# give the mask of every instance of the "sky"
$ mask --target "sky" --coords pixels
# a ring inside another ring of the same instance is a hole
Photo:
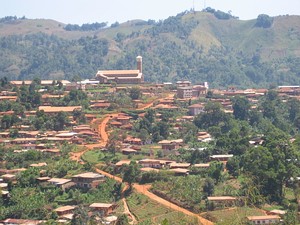
[[[129,20],[140,19],[144,20],[153,19],[157,21],[161,19],[165,19],[170,16],[174,16],[179,13],[191,9],[194,5],[195,11],[200,11],[205,7],[209,7],[226,12],[231,11],[232,15],[237,16],[242,20],[255,19],[260,14],[267,14],[271,16],[284,15],[300,15],[300,0],[0,0],[1,5],[0,10],[0,17],[10,16],[25,17],[31,19],[41,18],[46,19],[52,19],[64,23],[78,24],[100,22],[107,22],[110,24],[117,21],[121,23]]]

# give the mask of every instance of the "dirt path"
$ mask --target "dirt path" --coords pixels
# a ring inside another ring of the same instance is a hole
[[[126,182],[125,185],[123,189],[121,194],[121,198],[123,203],[124,211],[123,213],[128,216],[131,220],[132,221],[128,223],[130,224],[137,224],[137,221],[135,217],[131,212],[129,209],[125,196],[125,192],[129,189],[129,186]]]
[[[98,143],[92,144],[88,144],[84,145],[85,149],[83,151],[79,152],[74,152],[70,153],[70,157],[72,161],[73,160],[79,162],[81,158],[82,155],[88,151],[93,149],[96,148],[102,148],[106,146],[108,139],[108,135],[106,131],[107,124],[109,121],[111,119],[118,115],[119,114],[108,114],[101,122],[98,126],[98,131],[99,137],[100,139]],[[91,125],[97,122],[97,119],[93,119],[91,122]]]
[[[187,215],[197,217],[200,224],[205,225],[214,225],[214,223],[190,211],[172,203],[154,194],[148,190],[150,187],[150,185],[144,185],[134,184],[134,188],[140,193],[141,193],[145,195],[151,199],[165,206],[174,210],[179,211]]]
[[[193,216],[197,218],[198,218],[199,224],[206,225],[214,225],[214,223],[208,220],[207,220],[199,215],[189,211],[190,210],[185,209],[166,200],[152,193],[148,190],[151,186],[152,185],[144,185],[134,184],[133,186],[137,192],[138,192],[163,205],[174,210],[179,211],[189,216]],[[96,172],[100,173],[110,178],[114,179],[119,182],[123,182],[121,178],[110,174],[104,171],[97,169],[96,168]]]
[[[206,225],[215,225],[211,221],[207,220],[199,215],[189,211],[168,201],[164,199],[159,197],[148,190],[151,186],[149,185],[144,185],[134,184],[133,187],[140,193],[145,195],[151,199],[161,204],[174,210],[179,211],[189,216],[193,216],[197,218],[198,218],[199,224]],[[94,146],[99,146],[97,145],[105,146],[107,143],[108,139],[108,135],[106,131],[106,127],[109,120],[117,116],[119,114],[108,114],[102,121],[98,126],[98,131],[101,139],[99,144],[92,145],[88,145],[86,150],[81,152],[75,153],[71,157],[78,161],[80,158],[82,154],[89,150]],[[131,224],[136,224],[137,222],[136,218],[132,214],[129,209],[127,204],[126,199],[123,195],[122,199],[124,206],[124,213],[130,217],[132,219]],[[122,183],[122,178],[118,177],[96,168],[95,171],[115,180]],[[149,108],[153,105],[154,101],[145,106],[138,109],[144,109]],[[123,188],[122,193],[127,189],[127,184],[124,189]],[[171,94],[167,97],[171,97],[175,95]]]
[[[132,221],[131,220],[131,224],[136,224],[137,222],[137,221],[135,217],[130,211],[127,204],[126,199],[123,194],[124,194],[125,191],[129,188],[128,184],[125,184],[125,186],[122,191],[122,199],[124,207],[124,214],[125,214],[130,217]],[[122,183],[122,179],[121,178],[108,173],[102,170],[96,168],[95,170],[99,173],[108,177],[117,181],[118,182]]]
[[[164,100],[162,99],[174,97],[175,94],[168,94],[168,96],[163,98],[156,99],[151,102],[140,108],[137,109],[140,110],[144,110],[153,106],[154,102],[157,101]]]

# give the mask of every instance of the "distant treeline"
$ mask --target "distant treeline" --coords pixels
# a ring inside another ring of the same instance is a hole
[[[16,16],[5,16],[7,17],[0,18],[0,23],[10,22],[15,21],[19,19],[24,20],[22,19],[26,19],[26,17],[24,16],[19,18]]]
[[[208,7],[202,11],[207,12],[214,14],[215,17],[219,19],[226,20],[233,18],[234,19],[238,19],[238,17],[236,17],[232,15],[231,16],[230,10],[228,13],[218,10],[216,10],[210,7]]]
[[[80,26],[76,24],[68,24],[63,28],[67,31],[93,31],[105,28],[107,26],[107,22],[100,22],[102,23],[95,22],[97,23],[88,24],[90,23],[83,24]]]

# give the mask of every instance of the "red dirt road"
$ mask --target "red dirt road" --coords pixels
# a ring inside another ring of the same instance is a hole
[[[190,210],[185,209],[166,200],[152,193],[148,190],[151,186],[152,185],[144,185],[134,184],[133,186],[137,192],[138,192],[163,205],[174,210],[181,212],[189,216],[193,216],[197,218],[199,222],[199,224],[206,225],[214,225],[214,223],[208,220],[207,220],[199,215],[189,211]],[[106,176],[110,178],[114,179],[119,182],[122,182],[122,179],[120,177],[114,176],[104,171],[97,169],[95,171]]]
[[[95,148],[102,148],[106,146],[108,139],[108,135],[106,131],[106,126],[110,119],[118,115],[119,114],[108,114],[101,122],[98,126],[98,133],[100,138],[99,143],[93,144],[88,144],[83,146],[87,148],[86,149],[80,152],[73,152],[70,154],[70,158],[75,161],[80,161],[81,156],[86,152]],[[91,120],[91,124],[95,123],[96,119],[95,118],[92,122]]]

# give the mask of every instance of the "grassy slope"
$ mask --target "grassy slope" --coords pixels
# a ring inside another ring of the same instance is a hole
[[[247,54],[252,54],[257,51],[260,52],[264,59],[286,56],[290,54],[300,56],[300,16],[280,16],[274,18],[274,22],[271,28],[267,29],[258,28],[254,26],[256,21],[255,19],[246,21],[232,19],[228,20],[218,20],[212,14],[201,12],[187,14],[183,16],[182,20],[195,20],[199,22],[198,26],[192,31],[188,39],[195,42],[198,46],[202,46],[206,51],[212,46],[224,46],[235,49]],[[142,32],[152,26],[147,25],[139,26],[135,25],[136,21],[129,21],[114,28],[109,28],[98,31],[83,32],[77,31],[65,31],[63,28],[64,24],[53,20],[41,19],[27,19],[15,21],[11,23],[4,23],[0,24],[0,36],[27,34],[41,32],[48,34],[53,34],[66,39],[76,39],[85,36],[96,36],[100,38],[106,38],[111,40],[110,52],[109,56],[113,56],[122,53],[123,49],[117,45],[113,39],[117,33],[121,33],[128,35],[134,32]],[[149,37],[141,35],[138,37],[131,38],[124,44],[130,46],[135,45],[136,41],[147,40],[149,41]],[[184,47],[184,41],[175,37],[174,34],[169,33],[162,36],[177,43]],[[155,41],[150,41],[154,46],[149,46],[148,51],[155,47]]]

